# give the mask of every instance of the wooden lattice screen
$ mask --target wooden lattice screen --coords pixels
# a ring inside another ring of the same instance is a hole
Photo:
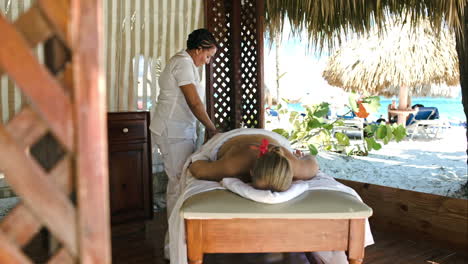
[[[103,34],[101,30],[101,1],[91,0],[37,0],[35,4],[12,24],[0,15],[0,75],[7,74],[20,88],[30,103],[6,124],[0,124],[0,169],[17,195],[21,196],[21,201],[0,223],[0,263],[28,263],[32,262],[22,250],[42,228],[46,228],[59,243],[58,249],[52,253],[47,263],[110,263],[110,239],[109,216],[105,93],[99,49]],[[47,135],[52,135],[63,150],[63,156],[50,168],[43,168],[29,151]],[[65,49],[71,51],[71,56],[55,56],[53,64],[58,67],[51,71],[63,70],[54,74],[33,55],[30,49],[53,38],[57,39]]]
[[[206,26],[215,36],[219,44],[220,48],[214,60],[207,68],[207,106],[210,117],[221,131],[242,127],[263,128],[264,124],[263,89],[263,42],[264,0],[205,0]]]

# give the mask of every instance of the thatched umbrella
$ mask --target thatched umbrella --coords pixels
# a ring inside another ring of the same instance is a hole
[[[405,117],[408,113],[408,94],[419,96],[452,96],[454,91],[448,87],[459,84],[459,72],[458,59],[455,47],[455,36],[447,30],[442,30],[436,36],[429,21],[421,20],[413,27],[408,18],[404,21],[393,17],[385,33],[380,34],[374,29],[366,37],[356,38],[342,46],[336,53],[331,56],[323,73],[323,77],[332,85],[341,87],[348,91],[363,92],[388,96],[399,95],[399,123],[404,123]]]

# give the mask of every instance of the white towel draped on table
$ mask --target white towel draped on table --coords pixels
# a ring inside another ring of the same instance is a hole
[[[285,202],[295,198],[300,195],[308,189],[308,183],[304,181],[297,181],[293,182],[291,186],[288,190],[281,192],[276,192],[268,190],[262,190],[256,189],[249,184],[244,182],[239,179],[235,178],[225,178],[221,181],[221,185],[225,188],[245,198],[258,202],[270,204],[275,204]]]
[[[197,160],[216,160],[218,150],[224,142],[233,137],[241,135],[256,134],[264,134],[278,141],[284,147],[291,151],[293,151],[288,141],[281,136],[273,132],[260,129],[255,129],[243,128],[216,135],[189,158],[185,164],[181,178],[181,195],[177,202],[169,219],[169,252],[171,263],[187,264],[187,247],[185,239],[185,231],[184,220],[180,210],[185,200],[196,194],[217,189],[226,189],[218,182],[198,180],[193,178],[189,170],[187,169],[189,164]],[[332,190],[345,192],[351,194],[362,201],[358,194],[351,188],[344,185],[338,182],[331,177],[319,171],[316,177],[307,181],[294,182],[297,186],[291,192],[284,194],[275,194],[274,192],[266,191],[253,192],[253,196],[251,191],[242,191],[242,185],[231,179],[225,180],[224,184],[229,185],[238,184],[237,189],[240,189],[244,197],[261,202],[269,201],[274,203],[287,201],[301,194],[306,190]],[[347,263],[346,255],[341,251],[329,251],[327,252],[316,252],[317,256],[327,263]],[[365,236],[365,246],[370,245],[374,243],[368,222],[366,219]],[[266,192],[266,197],[260,197],[262,192]],[[248,188],[246,183],[244,187]]]

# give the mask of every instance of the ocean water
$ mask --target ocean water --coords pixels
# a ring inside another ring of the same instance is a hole
[[[463,108],[462,101],[462,97],[450,98],[439,98],[419,97],[410,98],[412,105],[417,104],[421,104],[427,107],[437,107],[441,118],[450,120],[451,121],[455,121],[466,122],[466,117]],[[387,118],[387,108],[389,104],[391,104],[392,99],[383,97],[381,97],[380,100],[381,106],[378,111],[377,116],[383,115],[384,118]]]
[[[454,123],[466,123],[466,119],[462,103],[462,97],[450,98],[439,98],[419,97],[415,97],[411,99],[412,105],[417,104],[421,104],[427,107],[437,107],[441,118],[449,120]],[[381,97],[380,100],[381,105],[378,112],[372,114],[373,118],[371,119],[376,119],[382,116],[386,119],[387,117],[387,108],[389,104],[391,104],[392,99],[390,98]],[[293,104],[288,104],[288,108],[295,111],[302,112],[305,110],[300,103],[295,103]]]

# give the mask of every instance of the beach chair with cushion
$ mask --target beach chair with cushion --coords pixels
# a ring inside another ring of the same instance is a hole
[[[411,114],[409,116],[406,123],[406,127],[409,135],[411,135],[411,140],[416,135],[420,134],[428,138],[436,138],[440,130],[446,127],[446,125],[443,121],[439,119],[439,113],[437,107],[419,107],[418,111],[415,115]]]
[[[363,139],[364,141],[364,119],[360,118],[346,118],[342,120],[343,124],[344,125],[337,126],[339,125],[335,125],[333,128],[333,134],[337,133],[335,132],[340,132],[345,134],[351,137],[357,135],[359,139]]]
[[[315,190],[306,192],[296,198],[284,203],[268,205],[243,198],[227,190],[214,190],[195,195],[186,200],[181,210],[185,223],[188,259],[190,264],[202,264],[204,253],[249,253],[272,252],[302,252],[325,251],[347,251],[349,263],[362,263],[364,256],[365,220],[372,215],[372,209],[351,195],[343,192],[328,190]]]

